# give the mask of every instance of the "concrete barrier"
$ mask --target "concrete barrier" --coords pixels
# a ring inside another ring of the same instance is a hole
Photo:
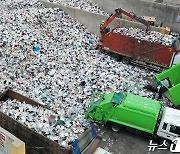
[[[163,0],[163,3],[165,3],[169,5],[169,4],[172,5],[179,5],[180,7],[180,0]]]
[[[89,31],[98,35],[99,35],[100,29],[99,31],[100,22],[103,20],[105,20],[109,17],[107,16],[98,14],[89,12],[74,8],[70,7],[63,6],[58,4],[47,2],[40,0],[39,0],[45,7],[50,8],[50,7],[59,8],[69,14],[73,19],[77,20],[85,26]],[[147,28],[143,24],[131,21],[130,21],[123,19],[116,19],[111,23],[110,27],[113,28],[114,28],[119,25],[123,27],[134,27],[143,29]],[[151,30],[160,31],[164,30],[163,28],[153,27],[151,27]]]
[[[105,11],[109,13],[111,13],[117,8],[121,8],[129,12],[133,12],[137,14],[139,16],[152,16],[156,17],[157,21],[156,23],[160,25],[162,21],[163,23],[164,21],[164,25],[170,27],[172,31],[180,33],[180,23],[176,22],[178,14],[180,11],[180,7],[178,6],[172,6],[164,4],[159,3],[151,2],[140,0],[92,0],[96,3]]]

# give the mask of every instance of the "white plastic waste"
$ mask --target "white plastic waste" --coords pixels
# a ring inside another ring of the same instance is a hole
[[[120,34],[136,38],[139,40],[143,40],[156,43],[161,44],[168,46],[171,46],[175,37],[171,35],[163,34],[159,32],[153,31],[148,31],[147,33],[141,29],[135,28],[131,28],[133,27],[129,28],[121,27],[122,28],[118,28],[114,29],[115,34],[116,33],[120,33]]]
[[[154,73],[135,66],[122,64],[110,56],[105,54],[100,54],[94,49],[98,40],[97,36],[89,32],[83,25],[76,21],[59,9],[44,8],[36,0],[30,1],[25,0],[23,1],[13,1],[9,4],[5,4],[0,12],[0,42],[2,42],[0,48],[0,93],[9,88],[38,102],[50,108],[49,110],[39,107],[33,107],[24,103],[14,101],[1,102],[1,110],[8,115],[40,133],[56,141],[63,146],[67,146],[68,142],[72,141],[88,127],[89,123],[85,118],[85,110],[87,110],[92,94],[97,91],[104,93],[108,93],[114,91],[129,92],[152,98],[152,93],[143,88],[149,81],[145,80],[145,77],[153,77]],[[2,0],[3,4],[6,2]]]
[[[108,15],[108,13],[104,12],[96,3],[91,0],[49,0],[49,2],[51,2],[63,5],[65,6],[77,8],[83,10],[94,13],[96,13],[104,15]]]

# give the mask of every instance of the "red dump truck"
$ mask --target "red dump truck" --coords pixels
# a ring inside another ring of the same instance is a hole
[[[119,8],[115,10],[115,11],[104,23],[100,25],[100,30],[101,36],[100,41],[99,41],[97,46],[99,50],[100,51],[104,51],[103,50],[118,54],[121,59],[123,63],[135,63],[144,67],[147,67],[155,70],[158,71],[166,69],[176,64],[180,63],[180,50],[179,46],[180,42],[180,37],[174,40],[172,44],[174,45],[165,45],[145,40],[137,39],[136,37],[132,37],[127,35],[123,35],[120,33],[116,33],[115,30],[121,26],[119,26],[111,30],[108,26],[115,18],[121,16],[121,14],[123,14],[145,25],[146,27],[146,32],[148,32],[149,28],[150,25],[151,27],[151,23],[140,17],[138,17],[133,13],[129,13],[120,8]]]

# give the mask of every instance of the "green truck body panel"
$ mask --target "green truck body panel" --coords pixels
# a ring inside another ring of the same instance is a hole
[[[155,76],[156,81],[158,84],[161,80],[161,83],[164,79],[169,78],[170,82],[171,82],[171,86],[169,87],[165,85],[164,86],[166,87],[166,91],[164,93],[165,96],[170,99],[174,106],[180,106],[180,64],[178,64],[173,67]]]
[[[101,98],[100,101],[94,102],[91,103],[90,108],[87,112],[86,114],[87,118],[91,121],[94,121],[98,123],[110,122],[114,122],[123,125],[127,126],[146,132],[153,134],[156,126],[160,110],[161,110],[161,106],[162,106],[160,102],[146,98],[140,96],[129,94],[124,94],[112,92],[112,93],[108,94],[104,96],[104,99]]]

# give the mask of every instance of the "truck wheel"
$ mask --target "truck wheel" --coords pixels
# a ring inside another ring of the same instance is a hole
[[[130,62],[130,58],[126,57],[123,57],[121,60],[123,64],[129,64]]]
[[[123,127],[117,124],[111,124],[111,130],[114,132],[118,132],[122,131],[123,128],[121,128]]]

